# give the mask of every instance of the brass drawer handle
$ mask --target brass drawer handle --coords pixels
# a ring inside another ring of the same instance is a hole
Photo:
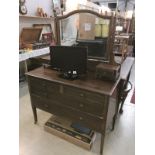
[[[61,84],[60,87],[60,91],[59,89],[61,95],[62,94],[64,93],[64,88]]]
[[[83,118],[81,117],[78,119],[83,120]]]
[[[103,120],[104,118],[105,117],[100,117],[98,118]]]
[[[84,97],[84,94],[82,93],[79,94],[81,95],[79,96]]]
[[[82,104],[79,105],[80,107],[84,107],[84,105]]]

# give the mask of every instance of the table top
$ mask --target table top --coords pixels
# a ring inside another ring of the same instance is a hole
[[[37,50],[31,50],[31,51],[20,54],[19,55],[19,62],[27,60],[27,59],[35,57],[40,56],[47,54],[51,53],[50,52],[49,47],[45,47],[47,48],[35,49]]]
[[[134,58],[132,57],[127,57],[123,62],[121,66],[120,78],[124,80],[126,80],[129,73],[134,63]]]

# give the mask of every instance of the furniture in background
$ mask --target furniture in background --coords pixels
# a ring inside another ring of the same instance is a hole
[[[122,57],[122,61],[127,57],[128,53],[128,47],[129,35],[125,34],[127,35],[117,35],[115,36],[114,47],[114,54],[117,55],[118,55]]]
[[[134,58],[132,57],[127,57],[124,61],[121,66],[121,70],[120,77],[121,78],[120,83],[120,98],[119,96],[120,100],[121,106],[119,110],[120,115],[122,112],[123,114],[123,108],[124,102],[129,92],[132,88],[132,85],[130,81],[129,80],[132,67],[134,63]],[[128,89],[128,85],[129,83],[130,87]]]
[[[29,64],[29,60],[31,61],[33,61],[33,62],[32,67],[33,68],[43,65],[41,63],[37,63],[38,64],[37,66],[35,65],[36,63],[36,59],[34,62],[33,60],[33,58],[39,57],[44,55],[49,54],[49,47],[45,47],[47,48],[43,48],[29,51],[30,52],[26,51],[26,52],[23,50],[18,51],[20,52],[19,55],[19,64],[20,62],[19,69],[19,80],[20,82],[25,81],[25,72],[28,72],[29,65],[27,64]],[[23,65],[20,64],[24,63],[23,64]],[[32,60],[30,60],[31,58]]]
[[[117,56],[122,56],[122,63],[124,59],[128,56],[132,56],[133,52],[133,46],[134,30],[134,17],[131,18],[133,19],[127,18],[126,18],[118,14],[116,17],[116,23],[115,21],[116,27],[115,38],[114,43],[114,47],[113,51],[116,57]]]

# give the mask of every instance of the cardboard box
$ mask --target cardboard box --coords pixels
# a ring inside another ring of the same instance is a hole
[[[89,134],[81,133],[76,130],[72,126],[73,122],[71,120],[64,118],[56,116],[53,115],[45,124],[44,127],[45,131],[46,131],[55,135],[70,142],[79,146],[85,149],[90,150],[95,139],[96,135],[94,131],[92,130],[90,130]]]
[[[94,40],[95,38],[95,15],[92,15],[84,13],[85,14],[81,13],[79,16],[79,28],[78,39],[81,40],[79,39],[84,40]]]

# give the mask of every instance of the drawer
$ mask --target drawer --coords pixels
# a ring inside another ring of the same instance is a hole
[[[48,88],[46,88],[48,92],[52,92],[55,93],[53,92],[58,93],[60,92],[60,84],[57,84],[53,82],[46,81],[46,87]]]
[[[46,89],[46,84],[45,80],[43,80],[36,78],[31,77],[28,79],[29,83],[30,91],[31,93],[39,96],[46,97],[47,96]]]
[[[90,115],[86,113],[70,107],[65,106],[56,101],[45,99],[47,98],[42,98],[35,95],[31,95],[31,100],[32,104],[36,106],[38,108],[45,111],[50,113],[53,114],[60,116],[67,117],[71,119],[76,122],[80,123],[88,127],[97,131],[101,131],[103,128],[104,121],[104,117],[99,117],[91,115]]]
[[[82,89],[70,87],[64,86],[64,94],[65,94],[69,96],[74,96],[76,98],[80,99],[84,101],[89,101],[90,103],[94,103],[94,102],[99,105],[101,106],[103,105],[102,102],[104,101],[105,97],[106,96],[95,93],[87,91],[82,90]]]
[[[61,94],[61,89],[62,89],[60,84],[56,84],[51,82],[46,82],[46,86],[47,96],[48,99],[53,99],[51,100],[56,99],[56,100],[62,97],[60,96]]]
[[[52,105],[48,102],[49,101],[44,98],[40,97],[36,95],[33,95],[32,93],[31,98],[31,103],[37,107],[38,108],[45,111],[50,112],[51,106]]]
[[[35,88],[44,88],[45,86],[45,80],[37,78],[31,77],[29,77],[28,80],[31,86]]]
[[[78,109],[82,111],[94,114],[100,116],[104,113],[105,107],[106,103],[107,104],[105,99],[107,98],[105,96],[101,96],[97,94],[86,92],[88,91],[83,91],[82,89],[82,91],[79,89],[73,89],[68,87],[64,87],[64,92],[61,96],[68,104],[69,102],[71,106],[73,106]]]
[[[105,103],[105,97],[100,95],[96,94],[81,90],[82,89],[67,87],[62,85],[56,84],[58,85],[54,84],[51,83],[47,85],[47,98],[51,100],[55,101],[58,103],[63,105],[64,106],[69,106],[69,107],[77,109],[81,111],[91,113],[100,116],[104,113],[106,101]]]
[[[62,96],[58,98],[60,99],[58,99],[62,105],[70,106],[72,108],[78,109],[78,110],[89,113],[100,116],[104,113],[105,108],[104,108],[101,106],[100,106],[94,102],[94,104],[89,104],[88,102],[81,100],[78,99],[73,96],[69,97],[64,95],[60,95]]]
[[[47,89],[46,87],[47,93],[47,99],[54,101],[65,106],[69,106],[74,108],[78,108],[78,103],[76,99],[74,97],[66,96],[64,92],[64,86],[62,85],[49,82],[47,85]]]
[[[49,95],[49,91],[47,94],[48,94],[47,97],[48,99],[58,103],[64,106],[68,106],[72,108],[77,109],[84,112],[91,113],[95,115],[101,116],[104,112],[105,108],[99,104],[96,104],[96,102],[90,104],[89,101],[84,101],[85,99],[83,98],[81,99],[75,96],[71,96],[64,94],[66,93],[62,94],[54,92],[55,93],[51,92],[50,93]]]
[[[66,96],[65,95],[60,93],[60,92],[53,91],[49,90],[51,91],[47,91],[47,99],[48,99],[56,103],[60,104],[64,106],[68,106],[76,109],[77,107],[78,109],[78,102],[75,98]]]

